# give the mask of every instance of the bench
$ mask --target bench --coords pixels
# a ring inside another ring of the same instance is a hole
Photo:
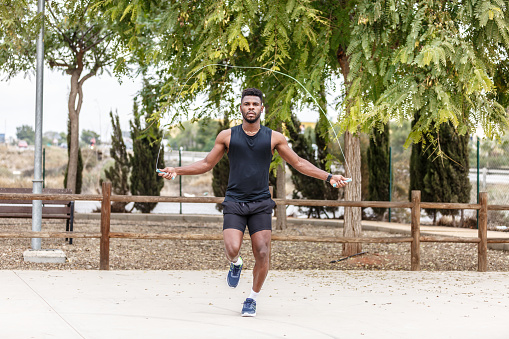
[[[66,219],[66,231],[71,232],[73,231],[74,212],[74,201],[66,200],[43,200],[42,214],[42,218],[47,219]],[[0,218],[32,218],[32,200],[0,200]],[[0,193],[11,194],[32,194],[32,188],[0,188]],[[72,194],[72,190],[68,189],[61,189],[43,188],[42,193],[45,194]],[[72,244],[73,239],[69,237],[69,239],[65,240]]]

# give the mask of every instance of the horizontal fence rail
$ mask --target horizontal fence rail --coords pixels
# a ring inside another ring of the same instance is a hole
[[[487,238],[487,210],[509,210],[509,205],[487,205],[487,192],[480,193],[480,204],[450,203],[432,203],[420,201],[421,196],[420,191],[412,191],[412,202],[356,201],[317,200],[293,199],[273,199],[277,205],[312,206],[328,206],[390,208],[411,208],[411,237],[332,237],[271,235],[273,241],[305,242],[346,243],[410,243],[411,249],[411,270],[420,270],[420,242],[453,243],[472,243],[478,245],[478,270],[483,272],[487,270],[487,243],[509,243],[509,238]],[[100,232],[36,232],[32,231],[18,232],[0,232],[0,238],[100,238],[100,269],[109,270],[110,239],[149,239],[172,240],[223,240],[223,234],[186,234],[115,232],[110,232],[111,202],[149,202],[156,203],[160,202],[179,203],[223,203],[224,197],[190,197],[168,196],[135,196],[111,195],[111,183],[102,183],[102,195],[60,194],[19,194],[0,193],[0,204],[5,200],[51,200],[101,201],[101,219]],[[420,236],[420,213],[422,208],[429,209],[467,209],[479,211],[479,223],[478,236],[469,238],[425,236]]]

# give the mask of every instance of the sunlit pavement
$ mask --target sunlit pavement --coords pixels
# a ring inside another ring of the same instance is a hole
[[[247,296],[252,282],[251,271],[244,271],[239,285],[235,290],[226,286],[225,272],[213,271],[0,271],[0,339],[45,338],[298,338],[509,338],[509,272],[454,272],[300,271],[272,271],[258,299],[256,318],[240,318],[241,303]]]

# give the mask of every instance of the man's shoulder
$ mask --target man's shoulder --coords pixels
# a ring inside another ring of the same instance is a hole
[[[283,134],[280,132],[273,130],[271,130],[272,134],[273,137],[277,139],[279,139],[284,138],[282,139],[286,140]]]
[[[223,130],[217,134],[216,140],[220,141],[224,141],[229,138],[230,138],[231,134],[231,128],[230,128]]]

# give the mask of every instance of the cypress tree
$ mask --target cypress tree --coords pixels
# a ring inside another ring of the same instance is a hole
[[[113,115],[112,111],[110,111],[110,115],[113,131],[111,136],[112,140],[112,146],[110,149],[110,154],[115,162],[113,166],[105,171],[105,176],[112,184],[113,193],[119,195],[127,195],[129,192],[129,181],[128,183],[130,168],[130,163],[126,147],[123,138],[118,114]],[[112,212],[125,212],[126,202],[112,202]]]
[[[77,175],[76,178],[76,188],[75,192],[72,193],[76,194],[80,194],[82,190],[83,180],[83,160],[82,155],[81,148],[79,148],[78,155]],[[70,120],[68,119],[67,145],[68,161],[64,176],[64,184],[63,182],[64,187],[67,187],[67,181],[69,165],[70,154],[71,132],[70,124]]]
[[[329,125],[326,117],[321,113],[315,128],[315,137],[317,149],[317,166],[321,169],[325,171],[330,172],[330,166],[326,166],[329,159],[327,149],[331,141],[329,130]],[[324,181],[325,182],[321,182],[323,187],[323,199],[330,200],[338,200],[339,196],[339,190],[335,188],[328,184]],[[335,218],[335,213],[338,207],[325,207],[325,210],[333,213],[333,217]]]
[[[154,93],[153,89],[146,81],[142,92],[142,109],[145,114],[138,112],[138,106],[135,99],[133,109],[134,120],[130,121],[131,135],[133,142],[133,154],[130,158],[131,167],[130,190],[133,195],[159,196],[164,184],[164,179],[158,176],[155,170],[157,156],[159,151],[159,146],[162,139],[162,132],[157,123],[146,122],[148,117],[155,111],[157,100],[157,93]],[[136,202],[134,207],[144,213],[150,213],[158,203],[142,203]],[[158,167],[164,167],[164,154],[162,151],[159,160]],[[143,115],[146,128],[142,128],[141,123],[141,116]]]
[[[291,166],[290,165],[291,174],[292,172],[291,179],[295,187],[293,194],[293,199],[299,199],[300,197],[308,199],[323,199],[324,195],[324,187],[321,181],[302,174]],[[301,124],[296,115],[292,113],[291,118],[291,122],[286,126],[289,133],[289,138],[292,144],[292,149],[302,158],[317,166],[318,164],[316,160],[313,148],[309,139],[306,135],[300,132],[300,126]],[[313,215],[320,219],[320,214],[326,210],[321,206],[310,206],[308,212],[308,217]]]
[[[212,171],[213,178],[212,181],[212,185],[214,196],[219,197],[224,197],[227,189],[229,177],[229,161],[227,153],[225,153],[219,162],[214,167]],[[219,125],[218,130],[218,134],[222,131],[230,128],[230,121],[226,113],[223,120]],[[216,209],[221,212],[223,207],[221,204],[216,204]]]
[[[423,147],[420,143],[415,145],[412,149],[412,153],[410,167],[410,190],[421,190],[421,197],[422,201],[431,202],[440,202],[465,203],[469,201],[471,187],[468,176],[469,168],[468,145],[469,135],[460,136],[449,122],[441,125],[439,133],[435,133],[436,147],[430,146]],[[452,215],[453,217],[459,213],[458,210],[443,210],[425,209],[426,213],[432,217],[436,225],[437,211],[444,215]]]
[[[369,167],[368,173],[369,177],[368,184],[368,200],[373,201],[389,201],[389,183],[390,179],[389,158],[389,124],[386,123],[382,132],[377,129],[373,129],[373,134],[369,142],[369,146],[367,152],[368,167]],[[386,209],[384,208],[373,208],[374,213],[381,219]]]

